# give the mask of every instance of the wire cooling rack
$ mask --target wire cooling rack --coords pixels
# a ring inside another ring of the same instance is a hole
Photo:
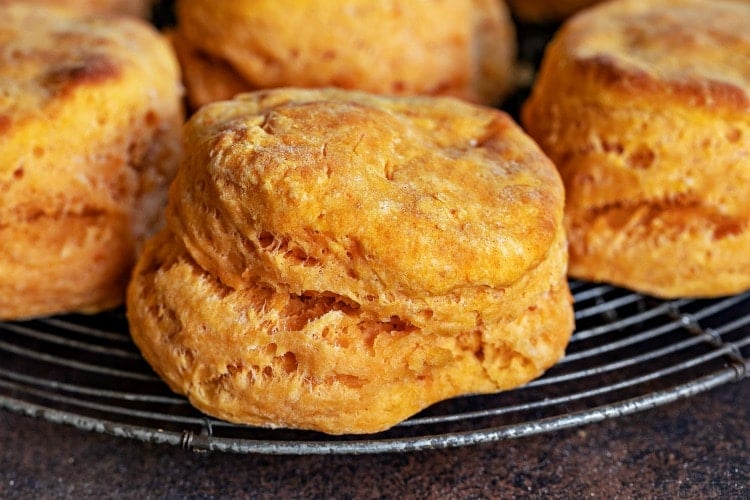
[[[610,286],[573,281],[577,326],[565,358],[541,378],[518,389],[500,394],[457,398],[439,403],[386,432],[364,436],[331,436],[307,431],[271,430],[234,425],[207,417],[191,407],[185,398],[174,395],[145,363],[129,336],[123,309],[93,316],[70,315],[24,322],[0,323],[0,408],[84,429],[148,442],[165,443],[197,451],[215,450],[240,453],[307,454],[395,452],[464,446],[555,431],[649,409],[747,377],[750,360],[750,293],[714,300],[682,300],[662,301]],[[536,67],[556,26],[519,26],[519,61],[529,69]],[[174,23],[171,0],[156,1],[153,21],[160,28]],[[529,89],[523,87],[507,99],[503,108],[516,118]]]
[[[166,443],[197,451],[280,454],[378,453],[454,447],[509,439],[572,427],[649,409],[745,378],[750,364],[750,293],[713,300],[658,300],[615,287],[572,281],[577,325],[565,358],[542,377],[518,389],[494,395],[468,396],[441,402],[386,432],[364,436],[332,436],[308,431],[272,430],[230,424],[200,414],[182,397],[174,395],[146,364],[130,339],[123,310],[91,316],[71,315],[30,321],[0,323],[0,407],[83,429],[150,442]]]

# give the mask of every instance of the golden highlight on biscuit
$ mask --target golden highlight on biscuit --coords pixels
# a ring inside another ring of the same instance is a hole
[[[182,115],[179,69],[169,45],[155,30],[136,18],[102,18],[54,8],[16,3],[0,7],[0,187],[0,319],[18,319],[72,311],[95,312],[121,303],[137,248],[159,223],[167,188],[179,160]]]
[[[565,275],[567,256],[563,223],[563,188],[554,166],[506,114],[450,98],[392,97],[333,89],[306,90],[286,88],[246,94],[202,107],[185,126],[186,155],[170,191],[166,228],[146,246],[128,291],[127,312],[133,338],[147,360],[175,391],[185,394],[198,409],[222,419],[261,426],[304,428],[336,434],[376,432],[390,427],[435,402],[457,395],[494,392],[515,387],[540,375],[562,356],[573,327],[571,299]]]
[[[662,297],[715,296],[736,293],[750,288],[750,60],[745,55],[750,47],[750,8],[747,3],[730,1],[664,0],[649,2],[627,0],[608,3],[576,16],[564,26],[547,49],[538,80],[523,111],[523,124],[559,168],[567,190],[566,222],[570,241],[570,274],[578,278],[610,282]]]
[[[400,1],[390,0],[317,1],[283,0],[241,0],[229,2],[216,2],[205,0],[178,0],[176,4],[177,21],[175,46],[183,66],[189,101],[194,108],[213,101],[231,98],[236,93],[234,82],[241,82],[244,91],[286,86],[317,87],[333,86],[392,95],[450,95],[481,103],[496,104],[510,91],[513,84],[516,48],[515,31],[505,4],[495,0]]]

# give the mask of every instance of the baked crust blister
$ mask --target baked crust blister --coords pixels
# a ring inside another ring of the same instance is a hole
[[[194,405],[205,412],[234,422],[312,429],[336,434],[383,431],[436,401],[463,394],[492,392],[515,387],[539,375],[562,356],[573,326],[571,299],[565,278],[566,246],[562,223],[563,190],[553,165],[504,113],[447,98],[391,98],[339,90],[279,89],[242,95],[233,100],[204,106],[186,125],[186,157],[171,188],[166,229],[149,243],[135,270],[128,294],[128,316],[133,337],[148,361],[175,391],[186,394]]]
[[[18,3],[0,6],[0,78],[4,82],[0,102],[0,259],[0,319],[15,319],[73,311],[94,312],[117,305],[124,300],[124,290],[138,245],[151,233],[161,218],[167,188],[179,160],[181,127],[183,118],[179,69],[170,45],[151,27],[136,18],[87,16],[70,10]]]
[[[592,8],[567,22],[547,49],[537,82],[521,116],[525,127],[558,166],[566,186],[566,222],[570,244],[570,274],[576,278],[610,282],[662,297],[726,295],[750,289],[750,81],[750,63],[745,55],[750,45],[746,27],[750,21],[750,9],[746,3],[729,1],[662,0],[655,2],[619,1]]]
[[[185,71],[185,81],[190,103],[194,109],[206,103],[233,97],[238,84],[246,91],[287,86],[316,88],[330,86],[393,95],[450,95],[481,103],[498,104],[514,85],[515,31],[505,4],[494,0],[452,0],[437,2],[418,0],[409,2],[358,0],[343,3],[336,0],[305,2],[297,0],[243,0],[219,3],[206,0],[179,0],[176,4],[177,21],[175,47]]]

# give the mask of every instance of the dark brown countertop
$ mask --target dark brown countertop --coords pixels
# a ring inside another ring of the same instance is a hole
[[[284,497],[428,497],[432,498],[551,497],[750,498],[750,383],[747,379],[662,407],[582,427],[527,438],[463,448],[411,453],[351,456],[292,456],[240,455],[218,453],[200,454],[169,446],[150,444],[88,432],[0,410],[0,498],[103,498],[179,498],[258,497],[276,495]]]

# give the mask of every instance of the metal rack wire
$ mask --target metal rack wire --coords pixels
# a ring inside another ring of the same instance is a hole
[[[564,359],[541,378],[519,389],[494,395],[462,397],[439,403],[384,433],[365,436],[330,436],[313,432],[264,429],[235,425],[209,418],[194,410],[184,398],[172,394],[143,360],[130,339],[122,309],[93,316],[70,315],[24,322],[0,323],[0,408],[10,410],[93,431],[151,442],[166,443],[197,451],[212,450],[242,453],[307,454],[392,452],[463,446],[554,431],[648,409],[746,378],[750,364],[750,293],[720,299],[661,301],[615,287],[574,281],[570,283],[575,297],[577,328]]]

